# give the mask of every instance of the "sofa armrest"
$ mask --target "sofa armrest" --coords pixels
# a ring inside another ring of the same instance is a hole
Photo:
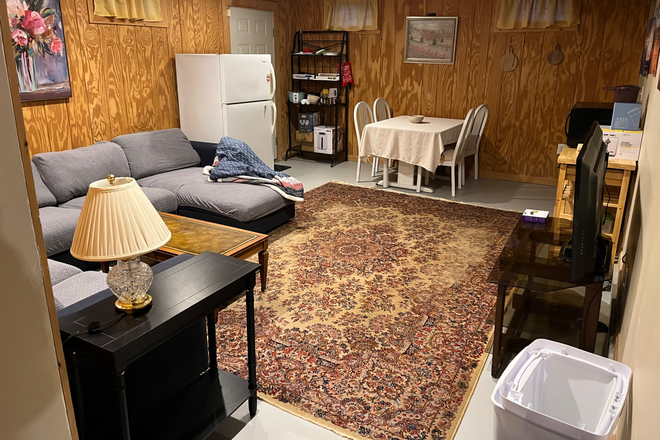
[[[200,167],[208,166],[212,165],[214,160],[217,147],[217,144],[205,142],[195,141],[190,141],[191,144],[200,157],[201,161]]]

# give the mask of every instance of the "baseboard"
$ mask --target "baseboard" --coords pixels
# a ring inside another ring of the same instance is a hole
[[[555,178],[538,177],[534,176],[517,175],[505,173],[488,171],[480,170],[479,173],[480,177],[491,178],[502,180],[515,181],[517,182],[530,183],[551,186],[557,186],[557,179]]]

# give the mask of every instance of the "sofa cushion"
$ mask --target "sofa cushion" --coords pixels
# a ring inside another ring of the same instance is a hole
[[[119,136],[112,140],[123,148],[128,161],[132,177],[139,179],[170,171],[196,166],[200,165],[200,158],[183,132],[179,128],[138,133]]]
[[[40,175],[38,170],[33,162],[31,162],[32,171],[36,194],[38,204],[39,208],[50,206],[55,206],[57,202],[56,198],[44,183]]]
[[[113,174],[117,176],[130,176],[129,166],[121,147],[110,142],[100,142],[91,146],[58,152],[43,153],[35,155],[32,160],[36,165],[43,180],[46,185],[54,195],[59,205],[73,198],[86,195],[90,183],[103,179],[109,174]]]
[[[107,275],[101,272],[88,271],[78,274],[59,283],[53,287],[53,293],[55,301],[56,309],[60,310],[69,306],[90,296],[108,288],[106,281]]]
[[[243,222],[252,221],[283,208],[288,202],[272,189],[262,186],[234,183],[225,183],[209,182],[208,177],[203,174],[203,168],[195,167],[161,174],[141,179],[137,182],[144,187],[166,189],[176,194],[179,206],[193,207],[222,215]]]
[[[156,210],[160,212],[174,213],[178,208],[177,198],[175,194],[167,190],[158,188],[145,188],[141,188]],[[58,206],[62,208],[75,209],[81,210],[87,196],[83,196],[71,200]]]
[[[47,259],[48,264],[51,282],[52,286],[54,286],[65,280],[81,273],[82,273],[82,270],[74,266],[57,261],[49,259]]]
[[[70,249],[78,220],[80,214],[79,210],[56,207],[45,207],[39,209],[40,218],[47,254],[49,256],[55,255]]]

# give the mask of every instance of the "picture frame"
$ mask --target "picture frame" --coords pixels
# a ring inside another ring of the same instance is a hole
[[[458,17],[442,17],[430,16],[420,17],[412,16],[406,18],[406,40],[404,58],[404,63],[433,64],[440,64],[451,65],[455,64],[458,23]]]
[[[60,0],[6,0],[6,4],[10,27],[10,32],[15,64],[18,76],[20,97],[23,102],[70,98],[72,96],[65,38],[61,11]]]

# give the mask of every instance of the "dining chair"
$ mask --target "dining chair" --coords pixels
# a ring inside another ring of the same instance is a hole
[[[358,150],[357,171],[356,182],[360,183],[360,178],[361,160],[363,156],[360,156],[362,144],[362,134],[366,125],[373,123],[373,114],[369,105],[366,102],[362,101],[355,106],[354,113],[354,121],[358,144]]]
[[[462,184],[465,185],[465,158],[474,155],[474,179],[478,181],[479,165],[479,152],[480,144],[488,118],[489,112],[489,108],[485,103],[476,108],[474,116],[474,123],[472,131],[468,136],[468,141],[463,155],[463,159],[461,165],[461,174]]]
[[[374,122],[382,121],[391,118],[391,111],[388,103],[386,99],[381,97],[376,99],[374,103],[373,108]],[[372,177],[375,177],[379,171],[379,158],[373,158],[372,169]],[[392,168],[392,161],[391,158],[388,162],[388,166]]]
[[[456,182],[458,181],[459,190],[462,186],[461,173],[464,173],[462,164],[463,162],[465,149],[468,142],[469,135],[472,133],[475,121],[475,109],[470,109],[466,117],[458,139],[453,149],[443,151],[439,165],[440,166],[451,167],[451,183],[452,197],[456,197]],[[458,165],[458,176],[456,176],[456,168]]]

